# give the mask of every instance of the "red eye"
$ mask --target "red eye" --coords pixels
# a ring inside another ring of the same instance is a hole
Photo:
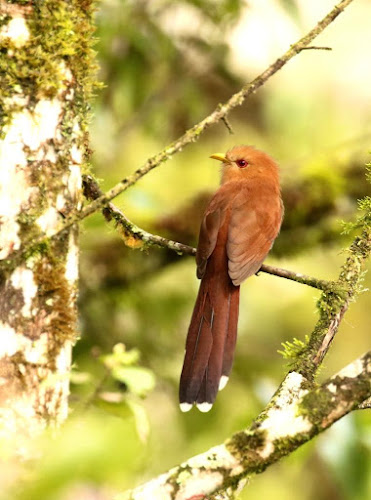
[[[241,168],[245,167],[247,166],[247,162],[243,159],[240,159],[236,161],[237,165]]]

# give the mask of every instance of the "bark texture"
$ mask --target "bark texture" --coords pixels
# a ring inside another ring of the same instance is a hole
[[[90,73],[91,43],[92,34],[89,2],[68,1],[9,4],[0,0],[0,62],[2,126],[0,142],[0,265],[0,438],[3,444],[8,443],[16,454],[27,455],[27,439],[39,434],[48,423],[59,423],[66,418],[68,411],[69,377],[72,346],[76,338],[76,304],[78,269],[78,231],[75,225],[50,242],[46,240],[16,261],[10,261],[9,256],[14,250],[21,250],[24,241],[43,236],[48,237],[67,215],[82,209],[81,170],[85,157],[87,100],[91,89],[86,79]]]

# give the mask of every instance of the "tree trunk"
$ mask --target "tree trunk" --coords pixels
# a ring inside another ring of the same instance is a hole
[[[55,238],[22,253],[23,245],[38,236],[50,234],[66,216],[80,209],[82,204],[81,169],[85,157],[87,102],[93,84],[90,78],[93,54],[91,48],[92,31],[90,2],[73,0],[8,3],[0,0],[0,67],[2,132],[0,138],[0,257],[1,261],[0,304],[0,438],[3,444],[8,442],[15,453],[27,456],[27,439],[39,434],[49,423],[58,424],[66,418],[68,411],[69,377],[72,346],[76,338],[76,306],[78,267],[78,228],[74,227]]]

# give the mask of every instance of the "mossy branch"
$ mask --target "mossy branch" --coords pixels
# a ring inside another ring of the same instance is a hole
[[[139,168],[135,172],[118,183],[112,188],[93,202],[86,206],[79,212],[66,218],[56,230],[48,236],[55,237],[73,225],[106,206],[110,201],[133,185],[142,177],[169,159],[188,145],[197,141],[206,129],[226,118],[231,111],[242,104],[245,100],[253,94],[294,57],[308,47],[313,40],[324,31],[353,0],[342,0],[310,31],[302,38],[291,46],[287,51],[251,82],[247,84],[238,92],[233,95],[226,103],[218,105],[214,111],[200,122],[194,126],[160,152],[149,159]],[[5,265],[10,265],[10,260],[19,259],[28,254],[31,247],[39,246],[46,238],[41,236],[25,242],[21,250],[13,251]]]
[[[319,319],[311,335],[307,345],[298,356],[294,365],[294,369],[305,376],[308,380],[313,380],[319,367],[328,351],[331,344],[338,330],[341,321],[350,304],[355,298],[357,294],[360,290],[360,286],[364,275],[363,270],[366,260],[370,257],[371,249],[371,227],[364,218],[364,228],[361,235],[355,238],[355,239],[347,251],[347,258],[341,269],[338,280],[333,283],[333,289],[330,291],[324,291],[319,300],[317,306],[319,313]]]
[[[223,444],[212,448],[203,454],[193,457],[180,465],[135,489],[122,495],[122,499],[130,500],[155,498],[184,500],[190,498],[212,498],[220,492],[227,492],[231,495],[245,483],[251,475],[260,473],[273,464],[328,428],[335,422],[354,409],[369,397],[371,392],[371,351],[350,364],[319,387],[310,388],[305,378],[296,372],[289,373],[269,403],[249,428],[235,434]]]
[[[140,228],[132,222],[112,203],[108,203],[102,210],[103,215],[108,222],[114,220],[117,228],[127,247],[143,249],[150,246],[155,246],[170,249],[180,255],[196,256],[196,248],[165,238],[161,236],[152,234]],[[334,284],[330,281],[322,280],[284,269],[268,265],[263,264],[259,272],[263,272],[272,275],[284,278],[322,290],[330,292],[334,289]],[[87,199],[93,200],[98,198],[102,193],[95,179],[90,175],[84,175],[83,182],[84,194]]]

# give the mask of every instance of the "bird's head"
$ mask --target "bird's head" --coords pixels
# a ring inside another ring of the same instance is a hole
[[[225,154],[218,153],[211,155],[211,158],[218,160],[222,162],[222,183],[223,183],[233,180],[241,180],[261,175],[278,176],[278,167],[274,160],[267,154],[251,146],[240,145],[242,146],[236,146],[231,149]]]

